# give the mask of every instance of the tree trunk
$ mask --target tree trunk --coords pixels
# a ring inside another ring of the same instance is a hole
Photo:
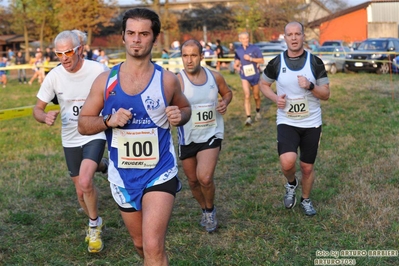
[[[41,22],[41,27],[39,36],[40,44],[40,48],[44,56],[44,52],[45,50],[43,46],[44,30],[46,18],[44,16],[42,23]]]
[[[27,63],[31,62],[30,61],[29,43],[28,31],[25,23],[23,27],[24,29],[24,33],[25,49],[25,58]]]
[[[153,9],[160,17],[160,0],[154,0],[153,3]],[[158,44],[153,47],[153,48],[155,52],[160,53],[161,53],[161,45],[160,41],[162,41],[158,39],[157,43]]]
[[[169,50],[170,45],[169,28],[170,28],[168,24],[167,28],[166,26],[164,32],[164,37],[163,48],[166,48],[164,49]],[[166,19],[164,20],[165,22],[168,18],[169,14],[169,5],[168,0],[165,0],[164,7],[164,12],[163,17]]]

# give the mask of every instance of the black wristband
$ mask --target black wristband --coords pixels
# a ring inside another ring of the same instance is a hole
[[[313,90],[315,86],[314,83],[310,82],[309,89],[307,90],[312,91]]]
[[[112,115],[110,114],[111,115],[106,115],[103,117],[103,121],[104,123],[108,130],[110,128],[107,123],[110,119]]]

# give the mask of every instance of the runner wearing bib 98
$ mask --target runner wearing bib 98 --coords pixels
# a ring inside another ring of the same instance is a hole
[[[192,193],[202,209],[202,216],[200,224],[210,233],[217,229],[216,209],[214,205],[215,192],[214,173],[221,147],[222,140],[224,136],[224,123],[222,115],[226,113],[227,107],[232,99],[232,92],[227,85],[225,80],[219,72],[211,71],[206,68],[201,67],[200,63],[203,58],[202,47],[198,41],[191,39],[182,44],[181,52],[184,69],[177,76],[180,82],[182,90],[189,101],[191,105],[192,111],[191,119],[183,126],[178,127],[179,151],[179,156],[182,161],[182,165],[187,178]]]
[[[238,47],[235,52],[235,57],[234,66],[235,70],[239,72],[242,83],[244,94],[244,104],[245,112],[247,117],[244,125],[250,126],[252,124],[251,111],[250,95],[252,90],[256,106],[256,110],[255,121],[259,121],[261,118],[260,111],[261,101],[258,82],[259,84],[260,72],[258,65],[264,63],[263,56],[258,46],[249,43],[249,35],[247,32],[239,33],[239,40],[243,46]]]
[[[260,88],[263,94],[277,104],[277,130],[278,150],[282,171],[287,180],[285,187],[286,191],[284,198],[284,204],[287,209],[293,208],[296,203],[295,191],[298,186],[299,182],[296,176],[296,164],[298,149],[300,149],[300,163],[302,191],[301,206],[307,216],[314,216],[316,212],[310,199],[310,195],[315,176],[314,165],[321,135],[322,121],[322,115],[320,105],[320,100],[328,100],[330,96],[329,81],[324,65],[321,59],[305,50],[303,46],[305,35],[303,25],[298,22],[290,22],[285,27],[285,39],[288,49],[269,62],[262,75],[260,83]],[[276,81],[277,95],[270,87],[275,80]]]
[[[89,96],[81,112],[79,119],[79,131],[83,134],[94,134],[105,130],[110,161],[108,178],[112,194],[138,253],[144,260],[143,265],[168,265],[165,243],[167,229],[172,212],[175,195],[182,187],[177,177],[178,169],[171,130],[171,126],[180,126],[185,124],[191,116],[190,104],[182,92],[178,80],[174,74],[151,62],[151,51],[157,40],[161,27],[159,17],[154,11],[143,8],[135,8],[125,12],[122,25],[122,38],[126,51],[126,60],[98,77],[94,82]]]

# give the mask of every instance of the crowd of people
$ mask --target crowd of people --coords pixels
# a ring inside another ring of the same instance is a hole
[[[177,75],[152,62],[151,53],[161,30],[161,24],[158,14],[147,8],[135,8],[125,12],[122,25],[122,41],[125,47],[126,60],[109,68],[105,51],[92,51],[83,32],[76,30],[59,32],[54,41],[54,48],[45,52],[37,51],[32,64],[37,69],[28,83],[32,84],[36,78],[40,84],[33,116],[38,122],[53,126],[59,116],[62,121],[61,139],[68,171],[76,190],[77,199],[88,219],[85,238],[90,254],[103,250],[102,229],[105,223],[98,207],[99,194],[94,183],[94,173],[99,171],[107,174],[111,193],[136,250],[143,259],[145,265],[169,265],[165,247],[166,235],[176,195],[183,188],[178,175],[177,159],[181,160],[183,170],[194,198],[201,209],[199,224],[208,233],[216,232],[219,223],[216,214],[217,191],[214,176],[224,137],[224,116],[233,98],[233,93],[219,71],[221,64],[213,71],[200,63],[206,60],[210,47],[194,39],[189,39],[180,45],[183,68]],[[322,125],[320,100],[328,100],[330,93],[328,76],[320,59],[303,48],[304,26],[298,22],[289,22],[284,29],[287,50],[270,61],[262,73],[257,66],[264,62],[260,49],[249,43],[249,33],[243,32],[238,35],[241,46],[234,50],[234,65],[241,78],[244,95],[245,125],[252,125],[250,97],[252,91],[256,106],[255,121],[260,121],[260,92],[277,105],[277,147],[282,173],[286,181],[283,202],[285,208],[292,209],[296,204],[296,189],[302,184],[301,206],[306,216],[317,214],[310,196],[315,177],[314,165],[320,141]],[[42,56],[51,62],[57,57],[58,66],[44,74]],[[60,111],[45,111],[46,106],[55,99],[60,106]],[[173,144],[172,127],[177,127],[178,151],[177,155]],[[19,50],[15,56],[15,65],[26,64]],[[27,83],[26,74],[22,69],[18,73],[19,83]],[[218,39],[215,51],[218,58],[224,58]],[[301,176],[296,176],[298,153]],[[276,92],[270,87],[276,81]],[[106,147],[108,158],[102,157]],[[2,64],[6,64],[9,59],[3,58]]]
[[[0,61],[0,67],[11,67],[11,69],[16,71],[17,77],[19,84],[26,84],[33,85],[36,79],[39,85],[43,82],[44,78],[54,66],[60,63],[60,62],[55,53],[53,47],[47,47],[43,52],[41,48],[36,48],[34,52],[30,48],[29,52],[30,56],[30,61],[27,61],[25,53],[21,50],[13,51],[12,49],[8,49],[6,56],[3,56]],[[83,50],[82,57],[89,60],[97,61],[107,66],[109,63],[109,58],[107,55],[105,50],[100,48],[92,50],[88,44],[82,43]],[[0,81],[3,88],[6,88],[8,80],[11,74],[10,70],[0,70]],[[33,73],[28,76],[29,72]]]

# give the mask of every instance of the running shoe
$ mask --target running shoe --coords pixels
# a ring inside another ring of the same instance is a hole
[[[95,253],[100,252],[103,248],[103,243],[101,239],[102,229],[102,228],[104,224],[101,217],[99,217],[99,222],[97,226],[93,227],[89,227],[88,232],[89,239],[88,244],[88,251],[91,253]]]
[[[203,210],[201,219],[200,224],[203,228],[204,227],[206,226],[207,220],[206,212],[204,211]]]
[[[214,232],[217,228],[218,222],[217,224],[216,213],[216,209],[214,206],[214,210],[211,212],[206,212],[206,223],[205,228],[208,233],[210,233]]]
[[[302,204],[300,204],[305,214],[305,215],[310,216],[314,216],[316,214],[316,210],[314,208],[310,199],[305,199],[300,203]]]
[[[252,124],[252,120],[251,117],[248,117],[245,122],[246,127],[247,126],[250,126]]]
[[[298,185],[298,181],[297,178],[295,178],[296,182],[296,186],[291,185],[287,182],[285,185],[286,191],[286,193],[284,197],[284,202],[285,208],[289,209],[293,208],[296,204],[296,195],[295,191]]]
[[[261,116],[259,112],[257,112],[255,117],[255,121],[257,122],[261,120]]]

